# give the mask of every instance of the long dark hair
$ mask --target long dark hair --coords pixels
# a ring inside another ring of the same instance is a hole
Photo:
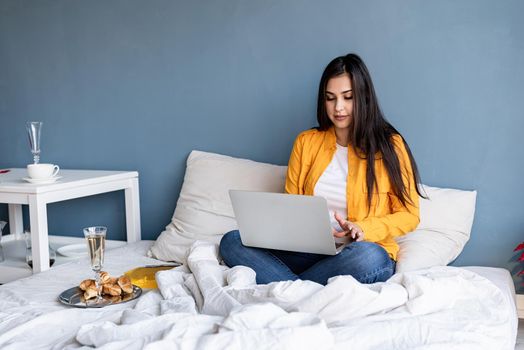
[[[320,80],[317,111],[318,130],[328,130],[333,124],[329,118],[326,109],[326,86],[329,79],[344,74],[348,74],[351,82],[353,97],[353,106],[352,121],[349,133],[349,140],[356,154],[367,160],[366,173],[366,182],[368,193],[367,204],[370,209],[373,189],[378,188],[375,171],[375,160],[380,154],[386,168],[393,192],[404,206],[408,203],[413,204],[402,178],[400,164],[397,154],[394,149],[392,136],[397,135],[401,136],[410,160],[417,193],[422,197],[418,184],[420,184],[420,177],[416,163],[409,147],[402,136],[385,118],[380,108],[369,71],[362,60],[358,55],[350,53],[344,56],[337,57],[330,62],[325,69]]]

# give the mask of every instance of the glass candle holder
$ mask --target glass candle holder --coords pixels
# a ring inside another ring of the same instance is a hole
[[[30,268],[33,268],[32,246],[31,237],[31,233],[28,231],[24,231],[23,236],[24,234],[24,239],[26,246],[26,248],[25,259]],[[48,245],[49,253],[49,265],[51,266],[55,263],[56,259],[56,251],[49,246]]]

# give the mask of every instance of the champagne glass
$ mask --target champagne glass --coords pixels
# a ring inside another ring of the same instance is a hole
[[[104,261],[105,241],[106,236],[107,228],[102,226],[95,226],[91,227],[83,228],[84,235],[86,239],[90,258],[91,268],[95,273],[95,278],[97,293],[97,302],[101,300],[100,285],[100,272],[103,266]]]
[[[32,121],[34,122],[27,122],[26,127],[28,134],[31,150],[33,156],[34,164],[38,164],[40,157],[40,148],[41,130],[44,122],[38,122]]]

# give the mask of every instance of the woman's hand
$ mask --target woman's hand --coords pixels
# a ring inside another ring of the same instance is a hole
[[[339,224],[343,231],[340,232],[334,229],[333,230],[333,235],[336,237],[343,237],[347,236],[354,241],[360,241],[364,240],[364,233],[361,228],[357,225],[347,220],[342,217],[335,211],[334,216]]]

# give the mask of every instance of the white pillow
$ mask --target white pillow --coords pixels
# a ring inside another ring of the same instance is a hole
[[[398,237],[396,240],[400,247],[396,268],[396,272],[405,272],[440,265],[444,266],[451,262],[458,256],[469,239],[474,217],[476,198],[476,191],[468,191],[431,187],[422,185],[428,199],[420,198],[420,222],[416,230],[404,236]]]
[[[204,240],[218,244],[223,234],[231,230],[238,229],[231,204],[228,190],[233,189],[272,192],[284,192],[286,166],[280,166],[222,155],[198,151],[192,151],[187,160],[185,176],[180,195],[171,222],[161,234],[149,251],[149,255],[161,260],[184,262],[189,248],[195,240]]]
[[[237,228],[228,193],[229,189],[239,189],[272,192],[284,192],[286,167],[257,162],[211,153],[192,151],[188,158],[184,182],[171,223],[166,227],[150,250],[149,255],[161,260],[184,262],[189,248],[195,240],[204,240],[218,244],[223,234]],[[466,191],[422,186],[429,199],[420,199],[420,223],[415,231],[397,239],[400,249],[396,268],[398,273],[439,265],[446,265],[458,256],[469,238],[475,210],[476,191]]]

